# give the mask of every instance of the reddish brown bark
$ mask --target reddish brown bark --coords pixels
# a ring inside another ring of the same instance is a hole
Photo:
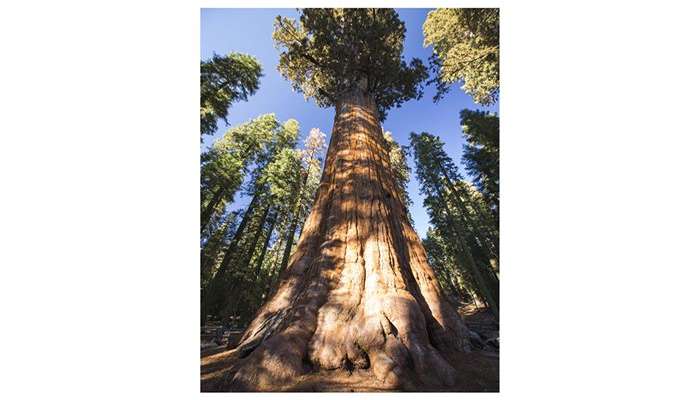
[[[282,274],[276,291],[262,307],[247,329],[232,356],[241,359],[235,371],[223,380],[220,390],[285,390],[299,382],[306,374],[341,369],[369,374],[386,388],[415,389],[427,387],[449,387],[455,383],[456,369],[448,362],[451,354],[469,352],[468,331],[459,316],[440,291],[435,273],[428,265],[424,248],[410,223],[391,172],[388,150],[379,123],[377,108],[369,96],[358,90],[347,95],[337,104],[333,131],[319,190],[288,268]]]

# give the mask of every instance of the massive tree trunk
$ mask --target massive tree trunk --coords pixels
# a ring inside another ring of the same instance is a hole
[[[306,374],[339,369],[368,374],[388,388],[412,389],[429,387],[449,387],[454,384],[457,371],[449,362],[449,354],[469,352],[468,330],[440,290],[436,275],[428,265],[425,251],[409,220],[390,167],[388,149],[382,135],[377,109],[373,101],[364,91],[358,89],[347,94],[337,103],[333,131],[320,186],[311,212],[304,225],[298,246],[282,274],[276,291],[261,308],[231,355],[240,359],[240,367],[224,379],[221,390],[286,390]]]

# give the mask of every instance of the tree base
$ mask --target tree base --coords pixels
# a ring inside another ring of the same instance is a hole
[[[231,367],[219,377],[214,391],[233,391],[336,390],[341,387],[350,390],[464,390],[481,391],[486,388],[494,389],[493,378],[482,379],[478,368],[469,367],[478,359],[471,355],[470,333],[459,315],[443,295],[420,240],[412,226],[390,165],[388,145],[383,136],[376,106],[370,95],[358,89],[350,92],[336,107],[336,116],[321,183],[295,252],[280,278],[277,288],[258,311],[235,349],[220,358],[219,363],[229,360]]]
[[[271,392],[386,392],[411,391],[495,392],[499,392],[499,353],[473,351],[466,354],[456,354],[449,358],[449,362],[458,372],[455,384],[451,386],[435,385],[416,385],[412,388],[389,384],[378,380],[369,369],[349,371],[345,369],[331,370],[311,371],[298,377],[291,382],[283,386],[271,386],[259,387],[256,391]],[[227,377],[233,376],[246,360],[234,357],[232,350],[201,357],[201,392],[220,392],[241,391],[241,388],[232,388],[227,386]]]

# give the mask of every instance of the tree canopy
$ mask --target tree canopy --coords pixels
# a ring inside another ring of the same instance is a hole
[[[462,162],[466,168],[467,172],[472,176],[477,187],[484,195],[490,207],[497,214],[499,202],[499,119],[497,115],[484,112],[465,109],[461,111],[460,116],[463,134],[466,141],[462,158]]]
[[[405,33],[405,26],[394,9],[303,9],[299,20],[278,16],[275,21],[273,36],[276,46],[281,51],[278,69],[282,75],[290,81],[294,89],[304,94],[306,98],[313,97],[320,107],[331,107],[347,91],[362,85],[375,100],[381,119],[385,118],[387,110],[408,100],[422,97],[422,83],[428,76],[426,67],[417,57],[406,63],[402,56]]]
[[[408,193],[408,184],[410,180],[411,169],[407,160],[407,150],[394,140],[391,132],[385,130],[384,134],[384,138],[388,145],[389,149],[389,153],[390,165],[400,191],[401,199],[405,207],[408,209],[413,203]]]
[[[434,99],[439,100],[449,89],[449,84],[459,81],[463,82],[462,89],[471,95],[476,103],[484,105],[494,104],[497,99],[499,91],[499,8],[483,9],[463,9],[441,8],[429,12],[423,27],[424,35],[424,46],[433,46],[433,54],[431,58],[431,68],[436,76],[430,81],[437,84],[438,91]]]
[[[308,214],[320,177],[320,167],[319,154],[325,146],[324,135],[318,128],[312,129],[302,149],[295,149],[299,128],[298,121],[291,119],[282,124],[276,121],[273,114],[267,114],[253,121],[268,121],[270,136],[266,143],[265,152],[257,158],[256,168],[249,172],[250,181],[247,185],[246,195],[252,200],[244,209],[231,211],[214,221],[211,235],[203,241],[201,250],[202,270],[201,282],[202,294],[202,317],[213,315],[224,320],[235,314],[237,323],[247,323],[252,314],[265,298],[279,271],[284,268],[295,241],[298,229]],[[230,198],[223,204],[230,205]]]
[[[432,252],[428,257],[436,264],[431,264],[437,271],[439,276],[450,271],[459,271],[464,277],[468,277],[469,287],[488,303],[494,313],[498,314],[498,279],[496,272],[498,265],[498,227],[491,215],[481,193],[470,184],[462,179],[456,166],[444,151],[444,144],[439,137],[424,132],[420,134],[411,133],[410,137],[417,178],[420,184],[420,190],[425,196],[424,205],[430,217],[431,225],[436,228],[432,233],[432,241],[425,251]],[[445,277],[441,282],[447,290],[456,293],[464,293],[456,283]],[[450,243],[450,246],[438,245],[443,242]]]
[[[255,57],[249,55],[237,53],[231,53],[226,56],[214,54],[212,59],[200,62],[200,134],[205,135],[213,134],[217,128],[217,121],[222,118],[227,124],[228,109],[234,101],[246,101],[250,95],[254,94],[259,87],[259,81],[262,74],[262,66]]]
[[[286,148],[290,148],[294,146],[298,132],[298,122],[291,119],[282,124],[277,120],[274,114],[265,114],[230,129],[207,150],[201,157],[201,181],[200,185],[201,199],[201,214],[202,230],[212,222],[212,218],[221,213],[225,205],[239,189],[242,184],[250,166],[255,164],[259,165],[252,174],[258,174],[260,169],[276,157],[277,153]]]

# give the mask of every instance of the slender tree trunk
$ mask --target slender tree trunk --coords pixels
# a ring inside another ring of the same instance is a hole
[[[244,315],[242,317],[245,321],[245,316],[250,317],[253,312],[259,307],[261,300],[258,296],[262,293],[258,290],[261,286],[260,272],[262,268],[263,263],[268,252],[268,248],[277,220],[279,214],[275,212],[269,225],[265,237],[261,251],[257,258],[256,257],[255,267],[252,273],[250,282],[251,284],[250,290],[253,290],[255,295],[250,301],[242,312],[239,310],[238,315]],[[239,300],[242,293],[238,293]]]
[[[261,253],[258,257],[256,261],[256,265],[253,276],[257,280],[265,257],[267,253],[268,248],[275,226],[277,222],[278,213],[276,211],[268,228],[262,249]]]
[[[485,279],[478,266],[475,262],[469,250],[462,246],[461,254],[463,254],[462,258],[467,267],[472,273],[480,290],[489,306],[489,309],[496,318],[499,319],[499,304],[496,296],[492,291]]]
[[[440,280],[444,281],[447,287],[442,287],[443,291],[449,292],[452,296],[457,297],[461,297],[461,293],[458,291],[456,286],[451,278],[450,274],[444,266],[440,267],[433,265],[433,269],[437,276]]]
[[[390,167],[388,150],[384,144],[375,103],[361,89],[346,94],[337,104],[333,131],[320,186],[311,212],[304,225],[298,245],[280,279],[279,285],[246,330],[239,345],[230,356],[243,359],[236,373],[224,379],[221,390],[284,390],[296,384],[303,375],[316,370],[365,369],[388,388],[449,387],[454,384],[457,371],[448,361],[451,356],[469,351],[468,330],[440,290],[436,275],[428,264],[426,254],[419,238],[411,226]]]
[[[216,288],[221,288],[224,282],[233,257],[237,251],[238,245],[249,222],[259,198],[257,192],[251,201],[242,218],[218,268],[214,273],[208,284],[203,290],[201,305],[202,313],[217,312],[221,307],[213,307],[215,300],[220,297],[215,295],[219,292]]]
[[[226,292],[226,303],[223,309],[223,313],[220,317],[225,318],[233,314],[239,305],[240,299],[240,289],[241,283],[246,280],[243,276],[233,281]],[[240,259],[237,264],[246,269],[251,265],[252,259],[263,231],[264,226],[270,211],[271,206],[268,204],[265,209],[255,232],[252,243],[251,243],[245,256]]]
[[[498,235],[498,224],[496,220],[494,220],[490,212],[484,212],[482,205],[474,204],[473,206],[477,213],[482,226],[487,233],[487,238],[491,243],[497,255],[499,255],[499,244],[500,246]],[[465,196],[469,196],[468,192]],[[493,229],[497,229],[494,233]],[[484,205],[486,205],[485,200],[484,201]],[[496,271],[497,269],[497,262],[496,264]],[[471,197],[470,200],[471,203]]]
[[[201,223],[201,227],[200,232],[203,232],[210,221],[216,207],[223,200],[224,192],[224,187],[222,186],[217,189],[212,198],[203,212],[202,212],[200,221]]]
[[[479,227],[474,224],[458,192],[443,166],[440,166],[441,172],[448,185],[450,193],[451,193],[459,209],[462,216],[462,219],[466,227],[470,229],[474,235],[478,238],[482,248],[486,251],[486,253],[495,259],[497,264],[499,258],[497,253],[491,245],[491,241],[486,240],[481,233]]]
[[[301,198],[303,191],[306,186],[308,179],[309,175],[307,171],[302,185],[299,194],[299,198],[295,207],[293,219],[291,225],[289,229],[285,247],[281,264],[281,268],[284,269],[286,268],[291,252],[298,224],[299,224],[299,217],[301,206]]]
[[[485,297],[495,317],[499,319],[499,304],[497,298],[493,293],[490,286],[487,283],[473,257],[467,243],[467,239],[461,230],[453,224],[456,219],[453,215],[445,198],[444,194],[439,187],[437,191],[440,202],[443,206],[448,218],[447,224],[450,226],[453,236],[458,238],[458,251],[461,255],[458,259],[464,269],[470,272],[483,296]]]
[[[202,249],[200,257],[200,271],[202,287],[206,286],[213,274],[213,270],[215,266],[223,247],[225,244],[225,239],[226,233],[230,228],[234,221],[230,220],[231,221],[225,221],[223,225],[219,229],[221,230],[214,236],[210,237]]]
[[[284,251],[281,263],[281,267],[282,269],[286,268],[289,258],[291,254],[291,250],[293,246],[294,238],[296,233],[298,222],[298,213],[295,213],[294,217],[288,232]]]
[[[251,245],[249,246],[248,251],[244,258],[242,260],[242,265],[250,265],[251,262],[261,236],[268,216],[271,208],[272,207],[268,204],[265,209],[255,232],[253,240]]]
[[[264,291],[266,300],[270,296],[271,290],[272,285],[276,282],[276,278],[278,274],[278,270],[282,268],[277,269],[279,258],[279,248],[275,253],[275,258],[272,264],[271,269],[267,275],[265,279]]]
[[[232,239],[222,261],[220,266],[213,279],[217,279],[218,274],[225,274],[228,270],[229,266],[231,263],[231,259],[235,254],[240,240],[247,226],[253,211],[257,204],[259,197],[257,193],[256,193],[250,203]]]
[[[442,274],[443,278],[446,283],[448,287],[444,288],[447,292],[451,293],[453,297],[458,298],[462,298],[463,296],[460,289],[457,287],[451,277],[445,274]]]

